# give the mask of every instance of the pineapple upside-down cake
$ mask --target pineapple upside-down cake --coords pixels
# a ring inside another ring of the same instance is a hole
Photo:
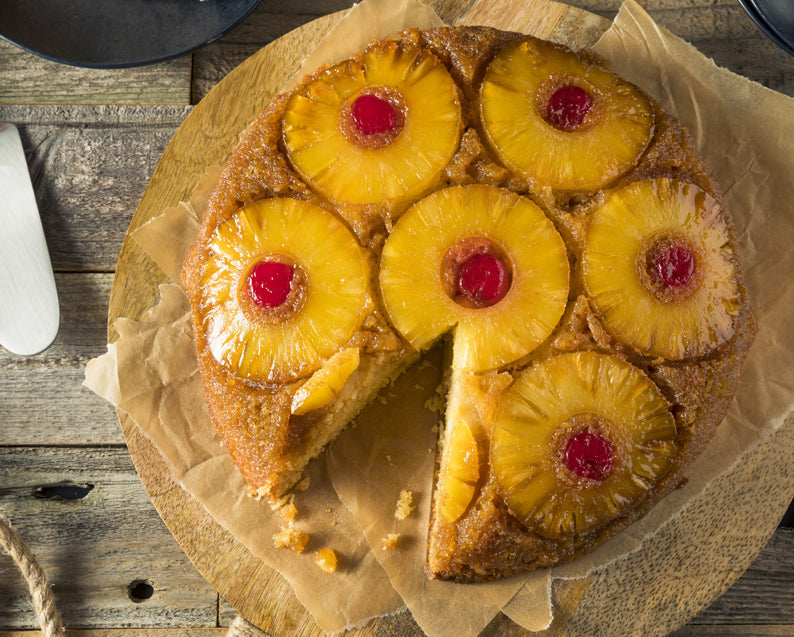
[[[681,124],[639,89],[611,73],[599,57],[525,36],[477,27],[409,31],[371,44],[359,55],[308,77],[297,89],[276,98],[246,132],[224,169],[182,273],[191,304],[199,365],[211,418],[252,492],[276,502],[298,481],[305,467],[387,383],[441,337],[449,335],[451,350],[445,426],[440,437],[425,569],[430,577],[463,581],[488,580],[575,558],[637,519],[685,479],[685,469],[702,450],[723,417],[755,331],[738,258],[735,231],[716,182]]]

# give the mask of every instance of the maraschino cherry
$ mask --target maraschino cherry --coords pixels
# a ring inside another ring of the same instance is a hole
[[[576,85],[566,85],[556,90],[549,99],[546,119],[551,125],[560,130],[571,132],[580,127],[593,104],[592,98],[587,91]]]
[[[249,294],[253,302],[261,307],[272,308],[282,305],[287,299],[290,293],[294,274],[293,266],[277,261],[261,261],[252,268],[247,278],[247,285]]]
[[[649,266],[651,270],[651,274],[664,288],[677,288],[685,286],[691,281],[695,273],[696,260],[691,250],[681,245],[667,245],[661,249],[655,250],[651,256]]]
[[[486,253],[480,253],[470,257],[461,265],[457,279],[457,292],[480,308],[495,304],[505,296],[509,288],[509,274],[505,264],[499,257]]]
[[[614,466],[614,452],[611,442],[597,432],[583,431],[571,437],[567,442],[564,449],[564,463],[569,470],[580,477],[598,481],[605,479],[612,473]]]
[[[366,93],[357,98],[353,104],[351,111],[352,120],[359,132],[363,135],[368,136],[391,131],[397,127],[399,122],[398,114],[390,102],[370,93]]]

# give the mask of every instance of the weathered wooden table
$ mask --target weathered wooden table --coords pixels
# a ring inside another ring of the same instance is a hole
[[[109,297],[119,250],[130,220],[165,147],[193,106],[229,71],[268,42],[313,19],[349,7],[351,0],[264,0],[254,13],[225,37],[189,55],[151,66],[123,70],[88,70],[53,64],[0,41],[0,120],[19,124],[55,271],[61,307],[61,327],[56,342],[42,354],[23,359],[0,349],[0,512],[10,518],[48,573],[66,627],[87,635],[224,635],[236,614],[191,565],[155,511],[134,469],[114,409],[82,386],[85,362],[105,351]],[[783,93],[794,96],[794,60],[766,39],[734,0],[640,0],[656,21],[692,43],[717,63]],[[790,512],[751,567],[726,593],[676,634],[683,635],[794,635],[794,532]],[[0,636],[37,628],[24,582],[8,556],[0,555]],[[620,0],[569,0],[571,4],[611,19]],[[431,3],[442,12],[465,1],[438,0]]]

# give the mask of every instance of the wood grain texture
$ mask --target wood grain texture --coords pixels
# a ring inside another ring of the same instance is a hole
[[[20,129],[53,266],[57,270],[113,272],[130,215],[140,199],[167,144],[190,109],[185,106],[137,106],[117,107],[80,105],[76,106],[32,106],[0,107],[0,120],[27,120],[35,123],[21,125]]]
[[[70,629],[66,631],[66,637],[225,637],[228,632],[228,628],[208,627],[170,628],[131,628],[78,630]],[[41,637],[42,633],[38,630],[18,630],[8,631],[0,630],[0,637]]]
[[[62,617],[67,626],[116,627],[122,626],[165,627],[172,625],[215,627],[217,620],[217,596],[207,582],[193,569],[161,520],[150,514],[150,502],[136,474],[127,450],[123,448],[94,448],[88,453],[82,448],[18,448],[0,448],[0,504],[2,510],[45,567]],[[37,625],[30,603],[26,585],[8,556],[0,554],[0,626],[7,628],[24,628]],[[85,496],[74,501],[41,496],[53,494],[40,488],[65,483],[91,488]],[[154,589],[152,597],[136,604],[130,599],[129,586],[137,580],[149,581]]]
[[[108,637],[135,635],[159,637],[223,635],[237,612],[197,573],[160,520],[130,462],[114,410],[80,385],[85,361],[105,350],[107,306],[118,253],[128,225],[168,141],[193,109],[190,105],[206,95],[239,61],[295,27],[324,14],[348,8],[353,0],[264,0],[248,19],[223,38],[176,62],[115,72],[80,70],[45,62],[0,41],[0,121],[19,122],[56,271],[61,304],[61,330],[54,346],[38,358],[22,359],[0,352],[0,510],[15,519],[17,508],[28,500],[22,491],[48,480],[86,480],[96,475],[92,458],[118,454],[119,464],[109,483],[111,509],[103,511],[105,501],[90,494],[79,508],[44,500],[25,510],[22,530],[49,572],[62,573],[73,590],[55,589],[61,609],[86,595],[92,608],[81,607],[67,622],[70,635]],[[639,0],[657,22],[685,38],[721,65],[789,95],[794,95],[794,60],[768,41],[733,0]],[[675,635],[794,635],[794,531],[780,528],[739,581]],[[39,635],[36,626],[21,579],[0,557],[0,635]],[[134,605],[126,595],[127,577],[152,577],[175,590],[186,582],[187,597],[171,608],[157,591],[151,601]],[[587,589],[555,584],[554,597],[560,619],[554,628],[566,626]],[[622,0],[572,0],[568,3],[606,18],[613,18]],[[451,22],[466,12],[474,0],[432,0],[441,17]],[[420,635],[407,613],[380,624],[380,634]],[[295,625],[295,608],[278,607],[270,621],[276,636]],[[501,619],[487,629],[492,636],[524,634]],[[8,463],[17,453],[31,469]],[[167,493],[173,485],[154,483],[155,493]],[[216,618],[205,611],[215,600]],[[70,446],[66,455],[52,445]],[[142,302],[144,307],[155,301],[154,295]],[[2,489],[16,490],[13,498]]]
[[[690,622],[694,626],[719,624],[730,618],[738,624],[749,625],[767,624],[780,625],[789,624],[789,631],[794,633],[790,625],[794,611],[794,582],[788,560],[794,553],[794,528],[778,528],[775,533],[754,562],[729,590]]]
[[[225,637],[228,632],[228,628],[210,627],[166,628],[131,628],[78,630],[70,629],[66,631],[67,637]],[[42,632],[38,630],[16,630],[10,631],[0,630],[0,637],[42,637]]]
[[[3,60],[0,70],[0,104],[125,104],[129,103],[150,104],[188,104],[190,97],[191,67],[190,58],[185,56],[153,65],[126,69],[99,70],[67,66],[50,61],[24,51],[0,39],[0,56]],[[25,79],[24,83],[18,81],[23,74]]]
[[[0,375],[2,390],[0,394],[0,445],[28,446],[53,445],[90,445],[123,444],[124,440],[113,408],[105,401],[82,386],[85,362],[106,352],[107,309],[112,285],[112,274],[72,273],[55,273],[60,306],[60,329],[52,346],[34,357],[17,357],[0,348]],[[31,390],[36,392],[36,400],[31,400]]]

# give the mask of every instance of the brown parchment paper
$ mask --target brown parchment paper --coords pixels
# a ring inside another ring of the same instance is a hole
[[[791,168],[794,157],[794,101],[717,67],[691,47],[658,27],[636,3],[629,1],[595,47],[621,75],[643,87],[687,125],[718,178],[736,222],[748,286],[760,328],[728,416],[704,454],[691,468],[688,485],[667,497],[645,517],[586,557],[574,563],[491,584],[474,586],[428,581],[422,572],[438,420],[443,418],[435,392],[442,375],[441,350],[436,349],[383,393],[329,449],[325,457],[310,465],[310,489],[297,495],[301,526],[314,538],[303,556],[271,548],[270,536],[284,523],[266,504],[244,496],[244,482],[223,451],[204,409],[190,336],[187,301],[177,285],[162,286],[162,302],[138,324],[120,318],[116,325],[121,338],[86,368],[86,385],[129,413],[169,460],[180,483],[250,550],[283,573],[321,626],[330,632],[406,605],[428,635],[477,635],[500,609],[529,630],[541,630],[551,624],[551,579],[584,577],[647,542],[718,475],[730,468],[767,433],[777,428],[793,409],[794,373],[787,364],[794,346],[794,332],[786,322],[794,306],[794,181]],[[341,36],[331,34],[306,61],[305,71],[360,50],[368,40],[408,26],[431,27],[434,18],[414,3],[364,0],[339,25]],[[135,238],[175,282],[218,172],[214,168],[200,181],[191,199],[136,230]],[[343,570],[327,577],[311,562],[311,551],[330,544],[342,555]],[[402,489],[413,491],[416,509],[406,520],[397,520],[392,513]],[[379,541],[388,533],[400,533],[397,550],[383,550]],[[384,15],[398,5],[395,21]],[[367,29],[370,20],[378,24],[375,34]],[[337,594],[328,600],[329,581]],[[343,39],[344,51],[334,45]]]

